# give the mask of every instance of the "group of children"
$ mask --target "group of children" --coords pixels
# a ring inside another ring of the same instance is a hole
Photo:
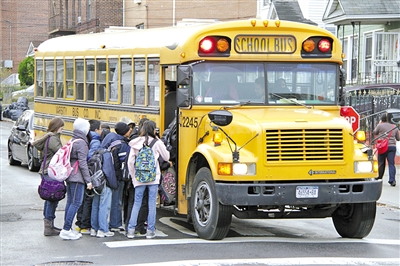
[[[84,234],[96,237],[112,237],[116,231],[125,231],[128,238],[143,236],[147,238],[155,238],[156,206],[157,196],[161,175],[161,171],[173,165],[170,159],[170,155],[165,145],[159,138],[155,122],[143,117],[138,126],[133,123],[118,122],[115,126],[115,132],[111,132],[109,127],[96,120],[86,120],[78,117],[74,122],[72,140],[80,140],[73,143],[70,160],[72,165],[78,165],[66,180],[67,188],[67,201],[65,209],[64,224],[62,229],[56,228],[54,224],[55,214],[58,202],[44,201],[44,236],[58,235],[65,240],[77,240]],[[46,165],[42,165],[38,173],[44,178],[48,178],[47,170],[48,162],[61,146],[60,134],[64,125],[62,119],[56,117],[49,124],[47,133],[32,144],[41,152],[42,158],[45,154],[47,158]],[[151,148],[155,157],[156,167],[156,178],[154,182],[141,183],[135,179],[135,159],[143,145],[149,145],[154,139],[156,140]],[[103,164],[102,169],[106,177],[106,186],[100,194],[93,193],[90,173],[88,167],[88,162],[95,152],[100,149],[107,150],[103,155]],[[123,167],[128,167],[131,178],[127,182],[123,178]],[[76,229],[72,230],[72,223],[76,216]],[[49,139],[48,147],[44,144]]]

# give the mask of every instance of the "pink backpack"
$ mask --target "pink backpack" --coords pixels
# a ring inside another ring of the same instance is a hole
[[[50,179],[61,182],[67,179],[70,175],[74,168],[76,172],[78,168],[78,161],[75,162],[73,166],[71,166],[70,161],[70,156],[73,144],[76,141],[80,139],[74,139],[76,140],[71,140],[57,151],[54,155],[50,161],[48,168],[48,175]]]

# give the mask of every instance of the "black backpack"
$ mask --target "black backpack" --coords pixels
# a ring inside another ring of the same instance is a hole
[[[96,194],[100,195],[105,191],[106,183],[106,176],[103,171],[102,169],[103,165],[103,154],[109,151],[106,149],[97,149],[93,154],[91,158],[89,159],[88,164],[89,173],[90,173],[93,190]]]

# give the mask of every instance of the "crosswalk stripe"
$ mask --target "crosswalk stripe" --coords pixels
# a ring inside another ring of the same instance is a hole
[[[158,238],[149,240],[150,239],[137,239],[120,241],[104,242],[104,245],[110,248],[133,247],[145,246],[158,245],[170,245],[193,244],[214,244],[237,243],[261,242],[266,243],[303,243],[314,244],[316,243],[321,244],[344,243],[357,243],[370,244],[391,245],[400,246],[400,240],[380,239],[348,239],[344,238],[332,239],[294,239],[278,237],[233,237],[231,238],[225,238],[221,240],[217,241],[211,241],[198,238],[172,239],[162,239]],[[159,235],[159,231],[156,231],[157,238]]]
[[[254,259],[234,259],[212,260],[199,260],[177,261],[155,263],[133,264],[136,266],[176,265],[183,266],[209,266],[216,265],[214,266],[227,265],[252,265],[250,264],[259,265],[279,265],[283,266],[298,265],[376,265],[400,265],[400,258],[357,258],[335,257],[326,258],[324,257],[299,257],[297,258],[276,258],[260,259],[262,258]]]

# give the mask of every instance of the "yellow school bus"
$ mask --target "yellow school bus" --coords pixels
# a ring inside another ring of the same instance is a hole
[[[54,38],[41,44],[35,53],[35,126],[38,135],[43,134],[50,118],[61,115],[66,122],[64,135],[68,138],[72,131],[72,123],[76,117],[98,119],[112,125],[126,116],[137,123],[144,116],[155,121],[163,132],[174,118],[177,123],[176,201],[174,210],[179,214],[186,215],[193,224],[199,237],[212,240],[223,239],[228,233],[233,215],[245,219],[323,218],[331,217],[339,236],[353,238],[363,238],[369,234],[374,224],[377,201],[381,195],[382,181],[377,179],[377,164],[370,148],[363,144],[363,132],[353,132],[351,125],[340,114],[342,100],[343,82],[341,67],[343,57],[341,44],[334,35],[318,27],[293,22],[256,19],[179,27],[111,32]],[[169,100],[164,91],[165,80],[176,81],[176,91]]]

